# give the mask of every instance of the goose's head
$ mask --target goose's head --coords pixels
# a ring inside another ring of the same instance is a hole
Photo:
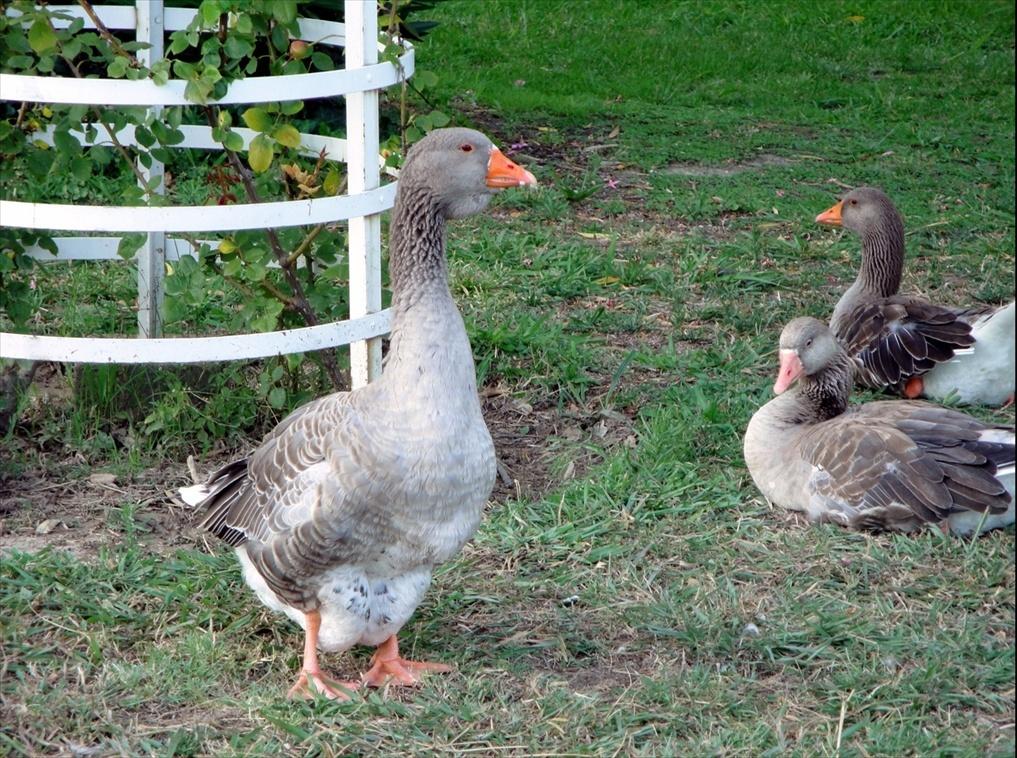
[[[842,349],[833,334],[825,323],[811,317],[799,317],[788,323],[781,333],[779,344],[779,355],[780,367],[774,387],[775,394],[781,394],[803,376],[812,376],[821,372],[832,364]]]
[[[869,187],[860,187],[846,194],[839,202],[816,217],[817,223],[835,226],[842,226],[864,237],[876,232],[903,225],[899,213],[887,195],[877,188]]]
[[[534,175],[510,160],[483,134],[475,130],[464,128],[435,129],[411,148],[399,180],[410,185],[422,187],[437,200],[445,218],[460,218],[477,213],[485,208],[492,195],[505,188],[536,185]]]

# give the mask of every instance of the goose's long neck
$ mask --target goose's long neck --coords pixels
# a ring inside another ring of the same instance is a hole
[[[391,224],[389,269],[393,294],[394,319],[398,319],[420,297],[433,291],[448,293],[446,264],[444,251],[445,223],[436,199],[432,193],[421,187],[408,186],[404,184],[399,187]]]
[[[887,297],[898,293],[902,275],[905,248],[903,222],[895,210],[887,209],[887,213],[880,224],[866,230],[862,236],[862,261],[856,284],[865,294],[880,297]]]
[[[390,346],[383,375],[388,382],[400,383],[418,393],[435,396],[454,387],[460,392],[465,384],[473,388],[475,398],[475,370],[470,347],[463,322],[449,291],[444,242],[445,220],[437,201],[428,190],[405,183],[400,186],[390,229],[390,251],[389,268],[393,294],[393,314]]]
[[[845,351],[839,351],[834,359],[825,369],[811,376],[803,376],[795,389],[796,406],[803,413],[796,421],[800,423],[818,423],[842,414],[847,408],[853,380],[853,363]]]

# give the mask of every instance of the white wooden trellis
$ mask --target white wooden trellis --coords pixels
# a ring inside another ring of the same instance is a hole
[[[381,374],[381,336],[388,332],[390,311],[381,309],[380,214],[394,205],[395,181],[381,184],[378,125],[378,92],[414,73],[413,47],[404,41],[399,63],[380,62],[375,0],[345,0],[345,23],[299,19],[301,37],[318,45],[346,46],[346,69],[277,77],[254,77],[234,82],[219,104],[245,104],[346,96],[347,140],[301,133],[301,152],[311,157],[324,148],[329,160],[347,163],[349,180],[347,195],[306,200],[212,206],[132,207],[67,205],[0,200],[0,225],[32,229],[89,232],[143,232],[148,236],[137,256],[139,287],[139,332],[146,339],[53,337],[0,332],[0,358],[98,363],[187,363],[249,359],[350,345],[352,385],[361,386]],[[187,242],[167,235],[309,225],[349,219],[350,318],[346,321],[267,333],[195,338],[157,338],[164,263],[192,253]],[[190,104],[184,96],[185,83],[174,79],[160,87],[150,80],[73,79],[0,74],[0,100],[115,106],[144,106],[157,111],[165,106]],[[135,29],[137,39],[153,44],[152,59],[160,57],[163,32],[187,28],[197,11],[163,6],[162,0],[137,0],[135,7],[95,6],[94,10],[108,29]],[[57,236],[57,260],[116,260],[119,237]],[[208,126],[184,125],[181,148],[220,149]],[[50,6],[51,10],[83,19],[86,28],[96,28],[79,6]],[[71,132],[82,144],[101,144],[112,139],[100,126],[91,142],[83,132]],[[127,127],[115,135],[124,146],[136,146],[133,127]],[[40,260],[55,260],[52,254],[37,248],[29,252]],[[237,127],[246,147],[257,132]],[[161,176],[162,165],[152,164],[151,176]],[[36,136],[51,142],[51,130]]]

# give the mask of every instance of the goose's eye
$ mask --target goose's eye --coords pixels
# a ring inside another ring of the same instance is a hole
[[[858,202],[856,199],[852,199],[848,201],[850,205],[854,206],[858,204]]]
[[[806,341],[805,346],[808,347],[812,345],[813,343],[813,338],[812,340],[811,338]]]
[[[459,148],[462,152],[467,153],[472,152],[474,148],[472,144],[464,143]]]

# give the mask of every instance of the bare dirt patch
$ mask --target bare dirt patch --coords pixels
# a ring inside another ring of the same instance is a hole
[[[65,551],[83,560],[95,560],[101,549],[121,543],[128,528],[141,543],[158,552],[170,552],[182,546],[198,546],[200,538],[190,526],[194,513],[172,501],[167,492],[192,481],[185,461],[166,461],[128,476],[90,470],[81,454],[39,451],[25,438],[8,443],[35,464],[16,475],[0,474],[0,554],[13,551],[33,552],[48,548]],[[562,483],[563,478],[554,472],[555,453],[549,448],[554,437],[573,442],[596,433],[586,431],[597,423],[578,411],[564,417],[551,397],[533,404],[515,397],[506,386],[482,388],[484,414],[494,439],[499,462],[499,472],[492,498],[500,503],[510,498],[539,498]],[[219,450],[194,461],[200,476],[204,476],[247,450]],[[570,478],[586,468],[579,454],[568,472]]]
[[[673,163],[663,169],[664,173],[682,176],[699,177],[727,177],[750,171],[773,167],[777,167],[793,165],[795,161],[786,157],[765,153],[748,160],[737,162],[732,162],[722,165],[707,165],[696,163]]]
[[[96,558],[101,548],[119,544],[130,529],[144,545],[158,552],[169,552],[183,545],[194,544],[186,529],[189,514],[168,499],[166,489],[188,482],[186,465],[166,462],[126,478],[103,472],[94,472],[82,477],[80,464],[50,460],[44,456],[42,467],[4,480],[0,489],[0,554],[12,551],[32,552],[47,548],[68,552],[85,561]]]

